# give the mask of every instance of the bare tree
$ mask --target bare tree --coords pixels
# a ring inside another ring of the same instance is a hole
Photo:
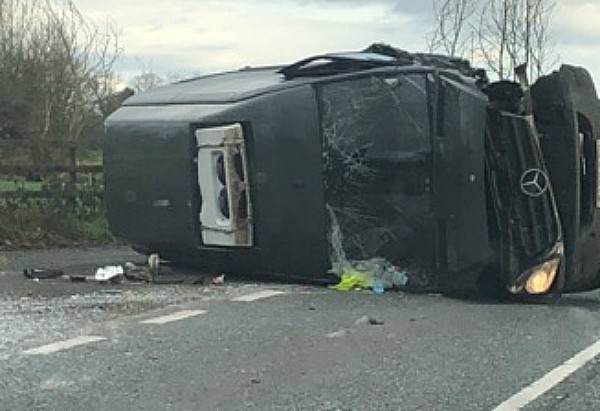
[[[529,76],[534,79],[544,72],[550,55],[548,34],[552,16],[555,6],[555,0],[436,0],[435,6],[436,14],[436,28],[429,42],[431,51],[440,51],[461,57],[469,57],[476,62],[484,65],[500,79],[512,78],[515,67],[526,62],[529,69]]]
[[[120,51],[116,31],[109,25],[102,27],[94,25],[81,14],[70,0],[0,0],[0,108],[0,123],[1,137],[16,137],[46,140],[54,139],[71,140],[81,139],[87,122],[102,111],[101,103],[114,91],[115,80],[112,69]]]
[[[144,72],[137,75],[132,78],[129,83],[135,92],[141,92],[165,85],[167,82],[164,78],[157,74],[153,72]]]
[[[471,43],[470,38],[473,28],[471,23],[472,18],[477,9],[478,4],[478,0],[442,0],[439,2],[434,3],[434,9],[436,22],[436,26],[431,36],[428,40],[428,48],[432,51],[441,51],[452,56],[463,56],[470,48]]]
[[[501,78],[508,78],[512,76],[515,68],[521,64],[526,63],[529,69],[529,78],[536,78],[545,71],[548,54],[548,29],[555,5],[554,1],[544,0],[489,0],[489,12],[482,15],[478,31],[479,43],[479,50],[487,66]]]

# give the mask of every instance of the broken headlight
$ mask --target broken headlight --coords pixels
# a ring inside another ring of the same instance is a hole
[[[549,291],[559,270],[561,259],[559,258],[554,258],[554,259],[547,261],[540,265],[529,270],[528,278],[525,284],[525,291],[529,294],[542,294]]]
[[[564,252],[564,247],[561,241],[547,255],[545,261],[522,273],[518,280],[513,285],[508,287],[509,292],[516,294],[520,293],[524,291],[528,294],[533,295],[545,294],[549,292],[559,272]]]

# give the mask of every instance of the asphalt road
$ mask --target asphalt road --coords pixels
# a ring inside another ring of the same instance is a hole
[[[319,287],[270,283],[262,284],[228,281],[222,287],[194,284],[194,272],[179,276],[180,284],[120,284],[70,283],[61,279],[33,282],[18,271],[36,266],[66,268],[66,272],[91,274],[97,265],[144,259],[125,248],[0,253],[0,410],[441,410],[492,410],[533,383],[541,384],[565,369],[563,363],[600,340],[600,292],[566,296],[556,305],[533,305],[457,299],[436,295],[414,295],[398,293],[338,292]],[[570,361],[566,367],[573,373],[559,377],[555,386],[543,386],[539,397],[526,402],[525,410],[600,410],[600,363],[594,358],[576,367]]]

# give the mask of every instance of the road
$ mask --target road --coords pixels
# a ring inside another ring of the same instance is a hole
[[[596,357],[600,335],[600,292],[567,296],[555,305],[532,305],[451,298],[438,295],[414,295],[402,293],[336,292],[322,287],[288,284],[225,281],[225,286],[196,285],[194,273],[176,274],[179,284],[121,284],[71,283],[64,280],[27,280],[19,271],[26,267],[63,267],[67,273],[91,273],[98,265],[144,260],[126,248],[1,253],[0,262],[0,410],[418,410],[480,410],[507,409],[519,403],[526,410],[600,410],[600,365]]]

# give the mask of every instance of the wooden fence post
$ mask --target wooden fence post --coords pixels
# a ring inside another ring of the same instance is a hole
[[[69,184],[68,201],[74,211],[76,207],[77,191],[77,147],[74,143],[69,146]]]
[[[36,140],[20,140],[0,139],[0,151],[12,153],[18,149],[23,150],[61,150],[61,153],[67,152],[66,157],[63,153],[60,157],[60,163],[49,164],[40,162],[30,162],[30,164],[22,164],[20,160],[25,156],[21,154],[15,156],[5,155],[5,159],[14,163],[0,162],[0,180],[5,181],[23,178],[30,179],[38,174],[46,176],[49,174],[62,176],[67,175],[66,182],[64,178],[59,179],[62,185],[59,193],[51,193],[47,190],[29,189],[25,186],[21,189],[10,188],[3,190],[0,186],[0,207],[6,199],[25,200],[30,198],[45,199],[54,198],[54,194],[61,194],[60,203],[76,210],[78,197],[81,191],[77,178],[83,175],[91,175],[91,185],[95,188],[99,174],[103,174],[103,166],[98,164],[92,165],[87,164],[79,165],[77,159],[80,147],[76,143],[71,141],[67,142],[58,140],[45,140],[44,148],[40,148],[40,142]],[[97,197],[102,199],[102,192],[97,192]],[[44,155],[43,157],[53,157]]]

